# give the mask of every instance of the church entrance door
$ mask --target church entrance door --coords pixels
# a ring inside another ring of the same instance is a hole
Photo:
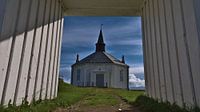
[[[104,87],[104,74],[96,74],[96,86],[99,87]]]

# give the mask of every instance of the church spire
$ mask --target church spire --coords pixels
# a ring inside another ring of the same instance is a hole
[[[99,35],[98,40],[96,44],[96,52],[104,52],[105,50],[105,44],[103,38],[103,33],[102,28],[103,24],[101,24],[101,27]]]
[[[77,54],[76,59],[76,63],[79,62],[79,54]]]

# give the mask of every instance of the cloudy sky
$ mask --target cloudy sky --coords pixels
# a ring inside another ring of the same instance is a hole
[[[143,61],[142,40],[141,21],[141,17],[99,17],[69,16],[64,18],[64,26],[62,46],[61,55],[61,60],[60,73],[66,82],[70,82],[71,66],[75,62],[76,54],[79,54],[81,60],[82,59],[95,51],[95,44],[97,41],[101,24],[103,24],[103,31],[104,39],[106,46],[106,51],[121,60],[122,55],[124,55],[126,62],[130,67],[129,71],[130,71],[129,75],[130,79],[130,87],[144,87],[144,78]]]

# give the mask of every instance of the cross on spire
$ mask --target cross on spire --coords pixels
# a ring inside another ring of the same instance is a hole
[[[104,29],[103,28],[103,24],[101,24],[101,26],[100,30]]]

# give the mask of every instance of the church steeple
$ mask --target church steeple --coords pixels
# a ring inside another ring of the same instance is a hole
[[[103,25],[101,25],[101,27],[99,35],[98,40],[96,44],[96,52],[104,52],[105,50],[105,44],[103,39],[103,35],[102,28]]]

